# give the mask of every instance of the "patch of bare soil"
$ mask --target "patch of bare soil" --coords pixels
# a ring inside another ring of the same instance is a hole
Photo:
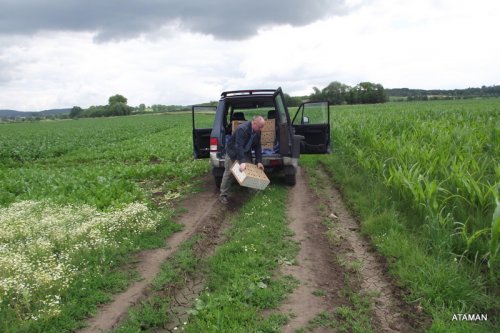
[[[151,283],[154,277],[159,273],[162,263],[174,253],[182,243],[197,233],[208,234],[218,232],[219,228],[218,224],[221,220],[220,212],[228,211],[217,202],[218,192],[212,180],[207,177],[204,182],[204,189],[200,192],[193,195],[179,202],[176,206],[185,208],[186,213],[177,218],[176,222],[184,226],[183,230],[174,234],[165,241],[165,247],[152,250],[143,251],[137,255],[137,258],[131,261],[137,262],[137,269],[141,277],[140,281],[135,282],[126,290],[114,296],[111,302],[102,306],[94,317],[90,318],[87,322],[87,327],[81,330],[80,333],[101,332],[105,332],[113,328],[127,312],[129,308],[137,303],[144,297],[148,287]],[[202,239],[207,239],[212,244],[202,244],[198,246],[205,247],[215,246],[218,238],[202,237]]]
[[[297,265],[282,266],[280,270],[282,274],[293,276],[299,281],[299,285],[279,309],[280,312],[290,314],[291,319],[283,329],[284,332],[292,332],[306,325],[319,314],[326,311],[330,312],[344,302],[336,295],[344,286],[344,278],[341,269],[334,259],[334,254],[325,236],[326,228],[322,222],[322,217],[318,213],[318,205],[314,195],[308,187],[302,170],[300,168],[297,175],[297,183],[290,191],[287,213],[287,217],[290,222],[289,226],[294,233],[293,239],[299,243],[300,249],[297,258]],[[324,328],[319,328],[314,332],[330,332]]]
[[[359,224],[346,207],[339,192],[335,189],[323,170],[318,170],[323,189],[320,197],[309,188],[303,169],[298,171],[296,187],[291,189],[287,215],[290,222],[290,227],[295,233],[294,239],[300,243],[300,251],[297,258],[297,265],[285,266],[281,267],[281,273],[293,275],[299,281],[300,285],[280,308],[279,312],[292,314],[289,323],[283,328],[283,332],[293,332],[302,327],[317,332],[336,332],[332,323],[319,327],[307,324],[321,313],[334,313],[339,306],[350,305],[352,301],[346,298],[345,290],[351,290],[372,300],[372,327],[375,332],[413,332],[417,331],[408,322],[409,307],[399,297],[401,291],[391,283],[391,280],[386,273],[385,262],[376,252],[371,243],[360,234]],[[327,239],[325,219],[333,220],[334,239]],[[319,209],[323,204],[323,210]]]
[[[415,309],[411,309],[400,299],[401,291],[392,282],[387,273],[385,260],[376,251],[371,242],[360,234],[360,225],[346,207],[338,190],[329,183],[329,179],[324,170],[320,169],[317,171],[321,180],[331,186],[325,186],[322,196],[329,210],[329,216],[333,221],[334,229],[340,260],[344,262],[344,268],[354,270],[357,276],[359,291],[362,295],[367,295],[372,300],[373,314],[372,322],[377,332],[413,332],[417,331],[409,323],[408,313],[415,313]]]

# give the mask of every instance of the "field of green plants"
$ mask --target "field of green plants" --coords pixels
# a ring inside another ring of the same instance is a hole
[[[417,227],[425,227],[431,245],[441,251],[459,254],[461,259],[484,261],[491,259],[489,244],[492,215],[496,206],[495,197],[500,185],[500,104],[497,100],[467,100],[458,102],[435,102],[415,104],[388,104],[381,106],[357,107],[354,112],[349,108],[338,108],[333,132],[335,145],[354,154],[357,162],[368,173],[380,175],[399,203],[419,212],[423,218]],[[447,245],[440,241],[455,233]]]
[[[208,171],[208,162],[192,160],[190,119],[187,115],[149,116],[6,124],[0,124],[0,273],[0,332],[59,332],[76,325],[76,320],[85,316],[97,303],[109,298],[109,293],[124,287],[133,276],[116,270],[125,254],[140,249],[160,246],[166,236],[179,228],[170,218],[175,209],[163,203],[193,189],[201,175]],[[156,204],[151,194],[155,192],[162,203]]]
[[[198,181],[210,170],[206,160],[196,161],[192,159],[190,114],[168,114],[24,123],[0,124],[0,332],[65,332],[79,327],[79,321],[136,277],[134,272],[118,269],[126,264],[127,254],[142,249],[160,247],[167,236],[180,228],[171,220],[175,210],[168,200],[196,191]],[[430,332],[445,332],[450,325],[456,325],[455,332],[488,331],[498,313],[498,252],[500,220],[493,219],[495,209],[499,209],[500,157],[500,99],[423,102],[331,107],[333,153],[327,157],[306,156],[300,161],[306,169],[322,165],[331,175],[363,222],[363,232],[369,235],[381,253],[387,257],[391,273],[401,285],[411,291],[406,300],[412,304],[418,303],[433,320]],[[453,313],[484,313],[490,314],[490,324],[451,323]],[[284,205],[286,193],[279,187],[268,193],[279,193],[280,207]],[[226,264],[215,257],[210,261],[214,271]],[[202,127],[208,127],[213,116],[201,114]],[[198,317],[192,323],[196,329],[203,329],[203,320]],[[222,293],[217,302],[222,302],[226,294]],[[262,306],[257,304],[251,311],[255,312]]]
[[[323,160],[303,159],[311,167],[319,163],[325,166],[344,190],[347,199],[362,218],[364,232],[370,235],[376,245],[392,264],[391,270],[413,293],[407,300],[412,304],[421,303],[433,318],[433,331],[445,331],[452,324],[456,325],[453,331],[487,331],[491,328],[474,330],[470,324],[451,323],[452,315],[458,313],[489,313],[494,322],[498,316],[500,212],[499,194],[500,188],[500,99],[480,99],[472,100],[411,103],[391,103],[380,105],[350,106],[335,107],[332,112],[332,128],[333,154]]]
[[[496,100],[467,100],[459,102],[435,102],[416,104],[388,104],[381,106],[369,106],[353,109],[345,108],[337,109],[336,123],[333,133],[336,145],[355,155],[357,162],[366,172],[382,176],[388,188],[392,189],[398,201],[420,212],[425,219],[418,222],[429,229],[427,233],[434,247],[445,246],[445,252],[454,252],[472,260],[488,260],[491,220],[496,205],[495,196],[498,192],[500,176],[500,103]],[[460,237],[453,237],[448,245],[440,242],[443,234],[449,235],[457,232]]]

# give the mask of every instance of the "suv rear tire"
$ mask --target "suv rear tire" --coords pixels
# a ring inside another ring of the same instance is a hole
[[[296,174],[285,174],[285,184],[289,186],[294,186],[296,183]]]
[[[221,176],[214,176],[214,178],[215,184],[217,188],[220,188],[222,180],[223,177]]]

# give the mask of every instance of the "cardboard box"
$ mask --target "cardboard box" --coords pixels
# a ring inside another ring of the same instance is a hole
[[[275,138],[276,136],[274,130],[272,131],[262,131],[261,134],[261,144],[262,148],[268,148],[272,149],[274,146]]]
[[[265,124],[261,131],[264,132],[275,132],[275,119],[269,119],[265,121]],[[245,120],[234,120],[231,122],[232,128],[232,133],[234,133],[235,129],[241,124],[247,121]]]
[[[237,127],[241,124],[247,121],[243,120],[235,120],[233,121],[232,122],[232,133],[234,133]]]
[[[264,171],[260,169],[255,165],[251,163],[246,163],[246,168],[244,172],[239,171],[240,164],[236,161],[231,168],[231,172],[235,177],[239,184],[242,186],[263,190],[267,187],[270,182]]]
[[[261,144],[262,148],[271,149],[273,149],[276,136],[275,121],[275,119],[270,119],[266,120],[265,125],[261,131]]]
[[[261,143],[261,148],[264,149],[268,149],[273,150],[274,148],[274,144],[272,143]]]
[[[261,131],[264,132],[275,132],[275,119],[267,119],[266,121],[265,119],[265,124]]]

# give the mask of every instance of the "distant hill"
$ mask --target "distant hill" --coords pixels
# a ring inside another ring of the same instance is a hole
[[[56,115],[54,116],[65,115],[69,115],[71,108],[66,108],[64,109],[52,109],[40,111],[27,111],[5,110],[0,110],[0,118],[20,118],[24,117],[28,118],[33,117],[42,117]]]

